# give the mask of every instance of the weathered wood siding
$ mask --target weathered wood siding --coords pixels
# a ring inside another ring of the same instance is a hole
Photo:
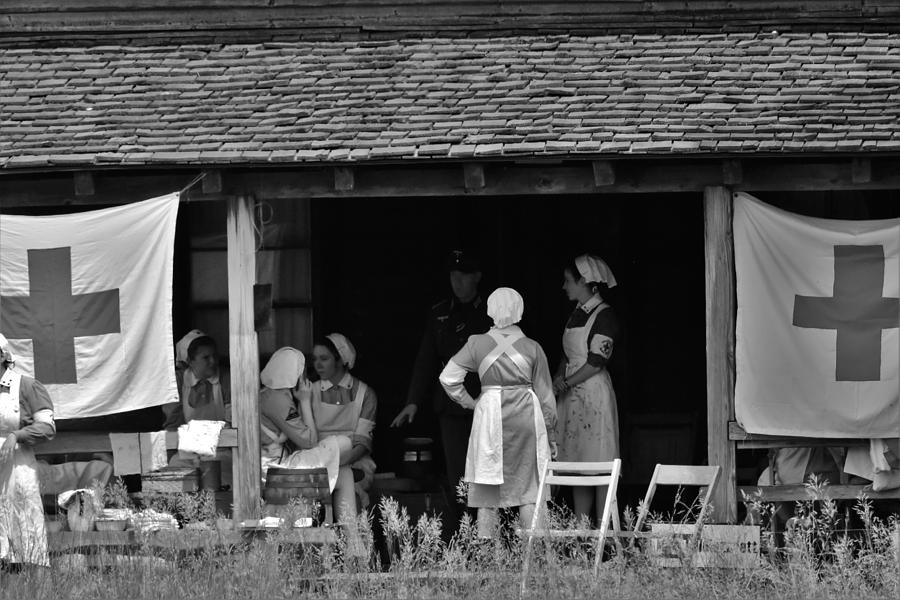
[[[99,34],[114,37],[194,38],[198,40],[238,41],[264,38],[277,39],[356,37],[378,38],[401,35],[483,35],[489,33],[565,32],[602,33],[645,31],[710,31],[759,29],[828,30],[845,29],[900,30],[900,0],[509,0],[128,0],[5,0],[0,3],[0,40],[17,41],[40,38],[87,40]]]

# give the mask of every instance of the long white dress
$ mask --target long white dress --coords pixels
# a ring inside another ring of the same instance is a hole
[[[0,558],[11,563],[25,563],[49,567],[49,560],[44,515],[40,492],[37,464],[32,447],[20,437],[11,459],[0,467]],[[55,432],[52,415],[52,405],[44,387],[32,380],[26,380],[20,373],[8,368],[0,380],[0,437],[4,438],[10,433],[22,430],[26,419],[42,424],[46,433],[24,434],[31,442],[52,437]],[[24,415],[23,408],[31,414]]]
[[[478,508],[512,507],[535,503],[539,484],[539,475],[544,463],[550,458],[550,443],[555,440],[556,409],[550,374],[545,354],[537,342],[526,337],[517,326],[511,326],[501,329],[492,329],[486,334],[471,336],[464,347],[448,362],[440,376],[440,381],[449,396],[464,407],[474,409],[473,425],[469,440],[464,481],[469,483],[468,506]],[[465,373],[478,371],[483,390],[476,402],[464,388]]]

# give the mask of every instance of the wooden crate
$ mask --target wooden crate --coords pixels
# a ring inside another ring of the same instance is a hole
[[[680,566],[734,568],[754,568],[760,565],[760,528],[756,526],[728,525],[703,525],[698,550],[692,553],[688,551],[694,525],[670,524],[651,524],[652,536],[649,540],[648,552],[652,564],[659,566],[676,567]]]
[[[170,493],[197,492],[200,488],[201,475],[199,469],[174,467],[165,467],[159,471],[143,475],[141,479],[143,493]]]

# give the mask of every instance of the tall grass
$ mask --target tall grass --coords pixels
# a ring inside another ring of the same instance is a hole
[[[459,530],[448,543],[441,538],[442,521],[425,515],[413,521],[395,500],[387,498],[370,514],[360,516],[357,525],[370,555],[362,560],[349,556],[347,541],[339,535],[337,544],[324,547],[299,547],[286,544],[283,532],[272,533],[266,541],[257,541],[227,549],[213,547],[188,554],[161,553],[147,558],[149,550],[137,551],[131,560],[119,559],[119,565],[97,569],[57,560],[55,568],[0,574],[0,596],[35,600],[47,598],[147,599],[196,598],[202,600],[307,598],[456,598],[500,600],[518,598],[523,540],[510,528],[493,540],[478,539],[474,523],[465,515]],[[798,598],[898,598],[900,589],[891,532],[899,526],[895,517],[885,522],[873,515],[871,504],[862,498],[853,506],[862,529],[856,532],[843,532],[836,504],[827,497],[827,488],[819,485],[817,502],[797,503],[798,520],[786,534],[784,546],[753,569],[661,568],[639,552],[617,557],[611,546],[598,578],[592,575],[593,543],[576,539],[537,544],[537,556],[526,598]],[[551,510],[551,527],[584,528],[566,509]],[[384,536],[376,543],[373,529],[380,529]],[[759,504],[762,514],[771,513],[771,507]]]

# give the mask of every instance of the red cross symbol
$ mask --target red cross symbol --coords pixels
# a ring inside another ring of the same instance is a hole
[[[832,297],[795,296],[793,324],[798,327],[837,330],[836,381],[877,381],[881,379],[881,344],[882,330],[899,327],[900,319],[900,299],[882,297],[884,280],[885,257],[882,246],[861,246],[839,245],[834,247],[834,284]]]
[[[63,248],[28,250],[28,263],[30,296],[0,296],[0,329],[8,339],[32,339],[34,352],[34,375],[40,382],[53,384],[77,383],[74,338],[120,332],[119,289],[72,295],[71,248]]]

